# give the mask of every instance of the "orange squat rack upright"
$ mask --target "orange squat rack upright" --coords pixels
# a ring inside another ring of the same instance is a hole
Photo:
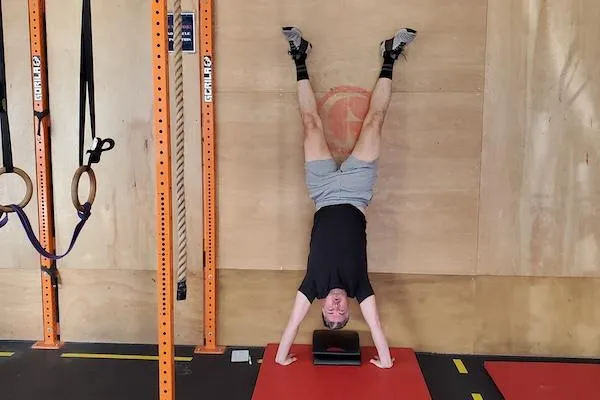
[[[172,203],[171,190],[172,186],[170,112],[168,52],[167,0],[152,0],[153,86],[153,133],[155,140],[156,169],[157,245],[157,292],[159,372],[158,378],[159,400],[171,400],[175,399],[174,366],[173,266],[172,255],[173,240],[172,233]]]
[[[31,69],[33,96],[35,151],[40,243],[49,253],[55,253],[54,220],[54,208],[53,204],[49,106],[46,43],[45,4],[45,0],[28,0],[31,61]],[[62,347],[60,339],[58,298],[58,273],[55,262],[40,255],[41,272],[43,321],[43,339],[35,344],[33,348],[54,349]]]
[[[158,288],[157,295],[158,305],[159,400],[173,400],[175,396],[174,351],[173,256],[171,143],[168,51],[167,0],[153,0],[152,5],[153,79],[154,84],[153,123],[156,151],[156,205],[158,210],[157,217],[157,282]],[[216,345],[216,246],[215,145],[214,136],[213,45],[212,0],[200,0],[201,19],[202,117],[204,202],[204,344],[196,348],[195,353],[219,354],[224,352],[224,347]]]
[[[216,315],[217,311],[216,302],[217,295],[216,276],[216,152],[215,140],[214,71],[213,30],[213,0],[200,0],[199,4],[200,14],[200,29],[201,35],[200,42],[201,58],[200,62],[202,87],[201,99],[202,103],[202,136],[204,196],[203,200],[204,230],[204,319],[204,344],[196,348],[195,353],[214,354],[220,354],[224,353],[224,347],[217,345]]]

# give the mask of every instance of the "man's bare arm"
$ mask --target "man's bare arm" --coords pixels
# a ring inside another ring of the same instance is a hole
[[[309,309],[311,304],[303,293],[298,290],[291,315],[283,334],[278,350],[275,361],[279,364],[284,365],[288,365],[297,360],[293,355],[289,354],[289,351],[297,334],[300,324],[306,315]]]
[[[371,362],[381,368],[390,368],[393,364],[393,360],[391,357],[388,344],[383,331],[376,306],[375,296],[372,295],[359,304],[364,318],[370,328],[374,343],[378,351],[379,357]]]

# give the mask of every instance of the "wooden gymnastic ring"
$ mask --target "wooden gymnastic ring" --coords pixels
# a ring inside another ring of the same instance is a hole
[[[33,191],[33,186],[32,182],[30,178],[26,172],[20,169],[15,167],[12,172],[22,178],[22,179],[26,185],[26,193],[24,198],[21,203],[18,204],[19,207],[22,208],[26,207],[29,203],[32,197]],[[14,212],[14,210],[8,206],[0,205],[0,212],[9,213]],[[0,176],[7,173],[6,168],[2,167],[0,170]]]
[[[83,212],[84,208],[79,199],[79,188],[81,177],[83,173],[87,173],[90,183],[90,187],[87,201],[91,206],[95,199],[97,186],[96,177],[94,172],[92,168],[88,166],[80,166],[76,171],[73,177],[71,188],[71,192],[72,202],[77,211]]]

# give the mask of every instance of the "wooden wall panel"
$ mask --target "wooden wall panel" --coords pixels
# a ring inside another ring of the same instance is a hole
[[[219,174],[220,262],[227,268],[304,269],[312,209],[304,187],[300,123],[297,113],[294,70],[279,29],[283,24],[296,23],[314,38],[315,50],[310,62],[311,75],[321,98],[334,86],[348,85],[370,91],[381,64],[377,43],[402,25],[410,25],[422,32],[407,58],[397,64],[395,91],[419,92],[407,97],[395,96],[386,129],[387,146],[400,154],[384,154],[382,176],[374,206],[372,236],[386,236],[375,241],[373,253],[399,254],[400,260],[380,256],[373,260],[373,271],[471,273],[473,269],[476,171],[480,133],[479,96],[483,79],[485,4],[474,0],[463,0],[460,4],[431,6],[432,0],[401,6],[391,3],[367,17],[367,6],[355,1],[348,9],[349,16],[335,29],[324,20],[339,13],[338,7],[310,2],[304,4],[259,2],[251,7],[229,5],[217,8],[217,62]],[[141,270],[153,268],[154,241],[153,164],[150,116],[151,87],[148,14],[150,9],[144,1],[98,3],[93,10],[98,135],[113,137],[118,145],[96,169],[100,185],[93,213],[71,256],[59,262],[61,268]],[[77,220],[70,203],[69,185],[76,162],[80,4],[70,0],[60,9],[48,5],[48,41],[53,134],[54,176],[58,251],[65,250]],[[188,233],[189,269],[200,270],[202,256],[201,175],[199,120],[198,59],[185,55],[186,90]],[[36,267],[37,257],[22,234],[11,243],[10,256],[1,260],[3,267]],[[390,218],[404,223],[389,228],[418,235],[416,240],[379,233],[378,222]],[[253,13],[268,23],[249,26],[247,22]],[[350,21],[361,16],[368,38]],[[439,248],[438,257],[419,256],[417,252],[430,253],[430,247]],[[26,42],[26,23],[14,30]],[[466,18],[459,7],[469,7],[476,18]],[[196,2],[186,1],[185,10],[196,10]],[[8,229],[21,233],[15,219]],[[20,114],[29,115],[29,98]],[[22,73],[23,87],[29,82],[28,73]],[[26,64],[29,58],[24,51],[20,62]],[[426,229],[435,229],[437,233],[425,236]],[[392,203],[398,203],[398,209],[388,210]],[[25,18],[26,9],[18,9]]]
[[[598,171],[600,123],[597,110],[600,103],[600,52],[595,42],[600,35],[597,19],[600,15],[600,4],[592,0],[575,2],[566,0],[543,2],[490,0],[488,18],[487,66],[482,163],[482,180],[479,235],[480,239],[478,273],[505,275],[597,276],[600,272],[598,202],[600,198],[600,175]]]
[[[387,338],[392,346],[409,346],[421,351],[457,353],[543,355],[600,357],[600,308],[599,304],[600,278],[540,278],[386,274],[374,273],[371,277]],[[71,269],[64,271],[60,302],[63,338],[68,342],[79,341],[140,343],[156,343],[154,276],[152,271],[92,270]],[[218,329],[219,344],[249,346],[278,342],[289,316],[296,290],[302,278],[301,271],[227,270],[220,270],[218,283],[220,291]],[[0,339],[38,339],[40,334],[39,277],[33,270],[0,269],[0,292],[5,306],[0,309]],[[199,274],[190,275],[188,301],[176,303],[176,335],[178,344],[198,345],[202,337],[202,292]],[[297,343],[310,343],[312,331],[322,326],[317,302],[299,329]],[[359,331],[363,345],[373,344],[370,333],[355,301],[351,303],[351,320],[347,328]]]
[[[156,298],[155,271],[127,271],[119,270],[105,271],[70,269],[62,272],[63,280],[60,299],[62,338],[66,341],[99,341],[155,343],[157,339]],[[202,324],[202,302],[203,296],[202,283],[199,276],[189,274],[187,301],[175,303],[175,321],[176,325],[175,340],[179,342],[197,344],[194,340],[201,340]]]
[[[476,94],[412,94],[394,95],[385,127],[379,177],[373,202],[368,212],[371,271],[390,272],[472,274],[474,270],[476,239],[481,117],[481,96]],[[241,94],[223,93],[221,97],[219,153],[219,235],[220,265],[224,268],[257,269],[305,269],[308,245],[314,208],[306,190],[303,165],[302,131],[295,94]],[[337,140],[331,131],[327,131],[331,144]]]
[[[474,298],[481,326],[473,350],[478,353],[485,353],[491,350],[505,354],[535,354],[547,356],[568,356],[574,354],[596,357],[600,356],[600,318],[598,278],[483,277],[478,277]]]
[[[472,327],[478,325],[472,301],[473,281],[467,277],[448,277],[402,276],[395,274],[372,274],[372,281],[386,336],[391,346],[406,346],[433,351],[448,351],[452,348],[462,352],[472,352],[473,341],[477,333]],[[223,286],[232,288],[232,293],[223,301],[222,314],[233,317],[225,322],[221,332],[222,342],[239,343],[251,342],[262,345],[269,342],[278,343],[289,316],[297,288],[303,276],[300,272],[250,271],[227,271],[222,272]],[[315,302],[300,328],[296,342],[311,343],[313,330],[323,328],[318,302]],[[361,315],[358,305],[353,301],[350,308],[351,319],[346,328],[359,332],[362,344],[373,345],[369,329]],[[260,331],[253,331],[250,327],[261,325]],[[264,295],[256,296],[257,291],[261,291]]]
[[[418,44],[411,49],[408,62],[402,62],[404,71],[398,75],[397,89],[420,92],[445,91],[480,91],[483,85],[486,1],[464,0],[450,2],[435,0],[381,1],[376,3],[353,0],[341,3],[310,0],[301,2],[289,1],[254,1],[250,7],[241,0],[217,3],[217,49],[220,49],[217,67],[220,71],[216,81],[221,92],[240,92],[273,91],[295,92],[295,83],[292,75],[293,64],[287,55],[287,45],[280,32],[281,26],[292,25],[300,27],[314,46],[308,65],[316,90],[324,90],[340,85],[372,86],[381,66],[379,42],[404,26],[411,26],[420,31]],[[247,21],[262,21],[250,25]]]
[[[370,270],[376,272],[452,274],[464,275],[475,272],[475,252],[477,236],[477,217],[480,152],[481,144],[481,96],[476,94],[432,94],[420,93],[416,94],[398,94],[394,96],[384,128],[380,170],[373,201],[369,211],[368,225]]]
[[[305,263],[312,209],[304,183],[302,139],[301,124],[297,109],[293,102],[294,95],[262,94],[223,94],[220,98],[218,153],[219,170],[218,175],[219,265],[234,268],[276,269],[281,268],[301,268]]]
[[[0,307],[0,339],[39,340],[43,338],[42,301],[40,278],[40,269],[16,269],[0,268],[0,298],[2,301],[2,307]]]
[[[287,54],[287,44],[280,32],[281,25],[299,26],[314,45],[308,64],[312,84],[323,106],[321,113],[330,145],[342,144],[345,150],[351,150],[355,137],[340,140],[328,114],[329,98],[339,91],[348,98],[348,91],[359,91],[346,105],[357,122],[341,121],[357,131],[368,102],[368,94],[376,81],[381,65],[378,43],[402,26],[411,26],[420,31],[417,41],[395,67],[394,95],[386,124],[380,178],[369,214],[371,270],[381,272],[445,273],[470,274],[475,271],[478,184],[481,143],[485,30],[485,1],[465,0],[458,2],[411,1],[405,4],[386,2],[379,7],[355,1],[346,4],[344,18],[336,19],[340,12],[339,5],[312,1],[302,3],[257,1],[250,7],[228,3],[217,6],[217,49],[221,49],[217,60],[218,116],[217,125],[219,153],[219,256],[221,268],[260,269],[304,269],[313,211],[305,189],[302,156],[302,130],[297,108],[295,71],[293,63]],[[260,20],[265,22],[249,28],[247,20]]]

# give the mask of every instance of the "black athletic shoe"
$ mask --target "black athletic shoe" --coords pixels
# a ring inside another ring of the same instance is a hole
[[[409,44],[415,39],[417,33],[415,30],[408,28],[403,28],[397,32],[396,32],[395,36],[391,38],[381,42],[381,50],[382,56],[388,53],[393,59],[397,59],[399,55],[403,52],[404,48]]]
[[[310,52],[312,48],[312,45],[302,37],[302,32],[298,28],[294,27],[283,27],[282,32],[285,37],[289,43],[290,49],[288,53],[292,58],[297,59],[302,57],[306,57]]]

